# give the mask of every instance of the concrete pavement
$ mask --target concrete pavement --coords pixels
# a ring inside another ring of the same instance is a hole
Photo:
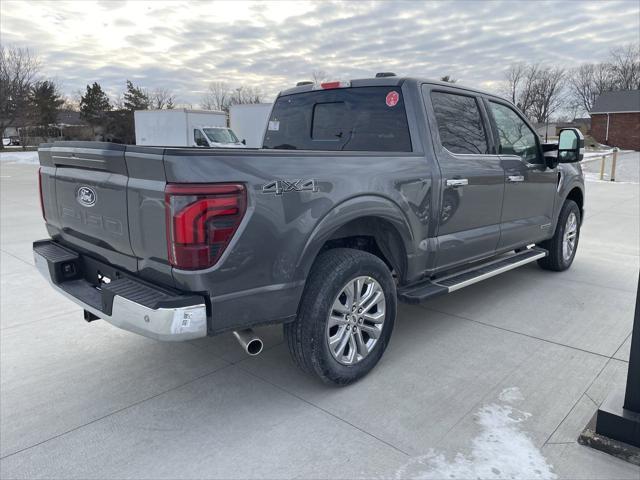
[[[418,306],[401,305],[391,344],[377,368],[363,380],[347,388],[330,388],[299,372],[288,357],[279,327],[262,328],[267,350],[257,358],[246,357],[230,335],[177,344],[160,343],[119,330],[102,321],[85,324],[80,309],[51,290],[33,268],[31,241],[47,236],[39,210],[35,166],[2,164],[0,191],[1,330],[0,339],[0,478],[450,478],[618,478],[640,479],[640,468],[575,443],[578,435],[610,390],[624,388],[639,262],[640,192],[638,184],[588,183],[585,222],[575,263],[570,271],[554,275],[530,265]]]

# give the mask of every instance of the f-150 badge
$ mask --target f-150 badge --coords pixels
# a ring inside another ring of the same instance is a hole
[[[288,192],[299,192],[304,191],[317,192],[318,190],[317,184],[315,179],[309,179],[307,180],[299,179],[297,180],[275,180],[265,184],[262,188],[262,193],[281,195]]]

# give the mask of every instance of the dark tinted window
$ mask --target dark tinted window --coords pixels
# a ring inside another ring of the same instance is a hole
[[[529,163],[538,163],[539,159],[538,145],[535,134],[515,111],[506,105],[490,102],[490,106],[495,122],[499,140],[498,153],[503,154],[507,154],[520,156],[523,160]]]
[[[436,118],[440,139],[443,146],[452,153],[461,154],[483,154],[488,153],[488,145],[479,108],[475,98],[463,95],[439,92],[431,92],[431,98]]]
[[[320,90],[279,97],[273,108],[264,139],[264,148],[319,150],[369,151],[385,151],[406,152],[411,151],[411,142],[404,104],[400,87],[360,87],[325,90]]]
[[[331,103],[319,103],[314,106],[314,112],[312,122],[312,132],[311,136],[313,140],[318,140],[339,141],[342,137],[349,127],[348,122],[347,110],[344,102],[333,102]]]

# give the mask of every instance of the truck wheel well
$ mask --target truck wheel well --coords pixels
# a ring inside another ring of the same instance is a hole
[[[404,245],[398,232],[392,224],[385,220],[375,217],[364,217],[351,221],[335,230],[330,238],[326,240],[318,254],[333,248],[351,248],[368,252],[378,257],[385,262],[396,278],[401,282],[406,271],[406,257]]]
[[[582,191],[578,188],[576,187],[571,190],[567,196],[567,199],[573,200],[578,206],[580,211],[580,217],[582,220],[583,216],[583,206],[584,200]]]

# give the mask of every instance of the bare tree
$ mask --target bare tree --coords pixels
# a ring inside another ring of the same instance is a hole
[[[616,82],[612,70],[611,65],[604,63],[596,64],[584,64],[572,70],[568,78],[568,83],[572,107],[574,104],[579,111],[590,112],[597,98],[603,92],[616,89]]]
[[[319,69],[317,70],[313,70],[311,76],[312,76],[312,80],[315,84],[319,84],[328,80],[329,76],[327,72],[325,70]]]
[[[634,90],[640,88],[640,45],[629,44],[624,46],[612,49],[610,53],[611,59],[610,61],[617,88],[621,90]]]
[[[439,79],[443,82],[450,83],[456,83],[457,81],[458,80],[454,78],[449,75],[446,75],[442,77]]]
[[[610,50],[610,57],[607,62],[584,64],[574,69],[569,76],[570,106],[582,112],[587,112],[591,111],[597,98],[604,92],[611,91],[635,89],[640,88],[640,47],[631,44]]]
[[[504,95],[510,99],[512,103],[516,104],[520,86],[525,75],[526,65],[523,63],[511,64],[504,75],[505,78]]]
[[[28,119],[29,96],[39,71],[40,64],[36,55],[26,48],[0,46],[0,134],[2,134],[7,126],[24,127]],[[3,142],[0,142],[0,148],[3,148]]]
[[[505,73],[505,93],[511,100],[515,104],[527,115],[531,115],[531,110],[534,98],[534,86],[538,77],[541,66],[538,64],[532,64],[530,65],[522,63],[511,65]]]
[[[258,88],[252,87],[240,86],[234,90],[230,97],[229,105],[244,104],[251,104],[260,103],[262,98],[262,94]]]
[[[229,86],[225,82],[221,82],[211,82],[201,100],[201,106],[205,109],[210,110],[227,111],[229,104],[229,100],[231,95]]]
[[[174,94],[170,90],[163,88],[157,88],[151,92],[150,96],[151,104],[151,109],[171,109],[175,104],[176,99]]]
[[[201,107],[205,109],[228,112],[230,105],[260,103],[262,99],[262,92],[257,88],[249,86],[239,86],[233,89],[227,84],[223,82],[212,82],[203,96],[201,100]]]
[[[531,102],[527,114],[534,120],[539,123],[547,122],[550,118],[562,105],[564,101],[563,93],[563,89],[565,81],[565,73],[564,69],[557,67],[538,67],[537,71],[532,83],[531,96]]]
[[[116,94],[115,98],[112,99],[113,110],[117,111],[126,109],[125,108],[124,102],[125,104],[124,96],[123,92],[120,92]]]

